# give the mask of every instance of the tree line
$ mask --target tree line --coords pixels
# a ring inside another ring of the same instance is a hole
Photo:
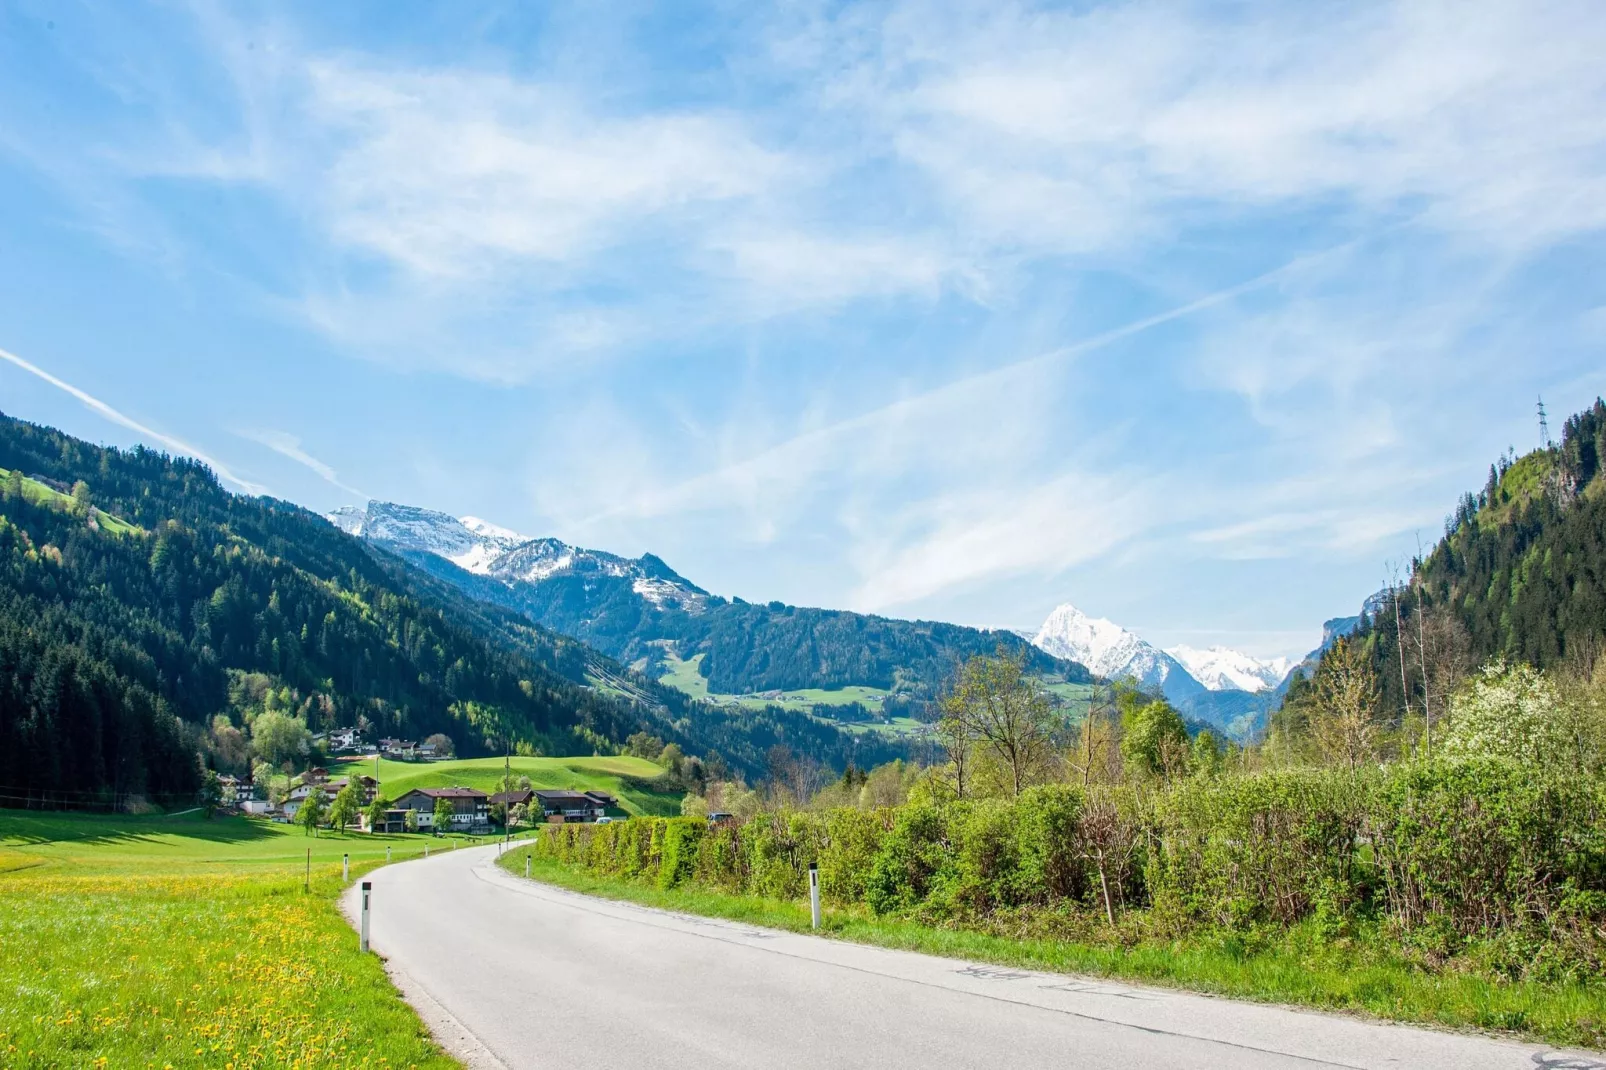
[[[162,802],[196,792],[203,765],[215,766],[253,745],[252,724],[262,712],[296,722],[308,733],[357,725],[371,736],[450,734],[467,754],[490,753],[516,741],[532,754],[612,750],[632,732],[648,728],[696,752],[719,752],[732,767],[758,772],[767,749],[781,743],[839,763],[855,748],[851,738],[802,714],[774,708],[755,715],[720,710],[635,675],[575,641],[496,605],[478,601],[287,502],[228,494],[203,464],[138,447],[128,451],[97,447],[50,429],[0,417],[0,793],[62,800],[142,794]],[[240,680],[256,680],[257,700],[241,700]],[[65,493],[25,493],[47,486],[68,488]],[[263,697],[270,690],[280,706],[270,711]]]

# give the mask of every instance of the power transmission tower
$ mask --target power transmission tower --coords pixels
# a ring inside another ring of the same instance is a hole
[[[1538,417],[1542,448],[1548,449],[1551,445],[1551,440],[1548,425],[1546,410],[1541,396],[1538,401]]]

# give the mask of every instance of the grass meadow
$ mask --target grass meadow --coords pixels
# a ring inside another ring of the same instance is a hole
[[[753,709],[774,705],[798,712],[811,712],[816,705],[843,706],[857,702],[873,712],[879,712],[890,691],[870,686],[852,685],[836,689],[810,689],[744,694],[711,693],[706,679],[700,674],[701,652],[684,661],[671,650],[665,650],[663,660],[666,670],[659,678],[660,683],[672,687],[693,698]],[[1070,683],[1055,677],[1045,679],[1045,688],[1060,701],[1072,722],[1079,722],[1085,714],[1093,690],[1091,685]],[[926,726],[911,717],[897,717],[888,722],[848,723],[829,721],[837,727],[852,734],[876,733],[894,737],[918,737],[926,731]]]
[[[360,954],[356,935],[337,911],[343,853],[351,856],[352,878],[384,862],[387,846],[397,860],[451,847],[446,839],[326,833],[313,839],[297,829],[244,818],[169,818],[43,814],[0,810],[0,1066],[22,1068],[128,1067],[445,1068],[457,1065],[437,1050],[418,1018],[392,988],[377,956]]]
[[[1606,1044],[1606,985],[1552,984],[1495,980],[1462,972],[1427,972],[1396,953],[1374,933],[1358,932],[1342,942],[1327,939],[1310,923],[1281,932],[1200,934],[1173,940],[1127,932],[1084,941],[1043,936],[1040,928],[1022,924],[1012,930],[1007,920],[991,931],[930,925],[897,917],[876,917],[863,907],[826,907],[820,935],[897,949],[1041,971],[1120,979],[1247,1000],[1283,1004],[1453,1029],[1487,1032],[1564,1045],[1599,1049]],[[586,894],[794,932],[811,931],[808,903],[731,894],[688,883],[665,891],[651,884],[595,875],[547,858],[532,858],[531,878]],[[497,860],[504,869],[522,878],[527,850],[510,850]]]
[[[514,756],[507,761],[515,778],[527,776],[536,789],[604,790],[618,797],[622,809],[632,815],[679,815],[682,792],[657,792],[646,786],[649,781],[664,775],[664,768],[644,759],[628,756],[544,758]],[[370,757],[341,759],[332,766],[331,772],[341,777],[350,773],[373,775],[380,781],[381,793],[392,800],[415,788],[466,786],[489,792],[499,791],[504,772],[504,758],[465,759],[436,762],[397,762]]]

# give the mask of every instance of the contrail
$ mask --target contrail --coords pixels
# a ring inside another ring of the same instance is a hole
[[[337,488],[366,501],[372,497],[365,492],[342,482],[337,473],[331,466],[306,452],[302,447],[299,439],[285,432],[274,430],[237,431],[236,433],[260,444],[306,467]]]
[[[258,495],[267,493],[267,487],[236,477],[229,468],[203,452],[178,439],[150,428],[127,416],[100,400],[16,355],[0,348],[0,357],[27,372],[71,395],[93,411],[111,421],[165,446],[174,452],[190,456],[205,463],[222,479],[238,487],[247,494]]]
[[[742,460],[686,480],[649,496],[647,500],[611,506],[580,521],[580,529],[620,515],[651,515],[645,510],[662,508],[693,489],[717,483],[737,473],[759,469],[765,461],[825,443],[843,433],[872,427],[892,416],[987,381],[996,380],[1075,355],[1095,351],[1164,324],[1228,302],[1269,285],[1294,272],[1358,245],[1362,239],[1353,239],[1317,252],[1297,257],[1245,281],[1067,345],[1027,357],[935,387],[912,397],[902,398],[878,408],[796,436]]]

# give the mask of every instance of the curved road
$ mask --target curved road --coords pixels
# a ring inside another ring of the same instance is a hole
[[[373,872],[372,944],[443,1045],[472,1067],[553,1068],[885,1067],[1136,1068],[1412,1068],[1416,1070],[1606,1069],[1601,1057],[1121,984],[973,964],[675,914],[578,895],[509,875],[494,867],[495,847],[449,851]],[[343,904],[355,910],[355,886]]]

